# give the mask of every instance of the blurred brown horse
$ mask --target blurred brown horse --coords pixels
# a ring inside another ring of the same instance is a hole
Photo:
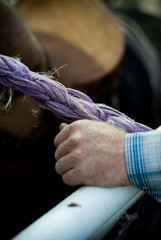
[[[63,68],[58,71],[60,74],[60,81],[67,87],[74,88],[85,92],[96,101],[103,93],[107,92],[110,96],[118,87],[119,80],[118,75],[118,70],[117,66],[122,56],[124,47],[122,34],[113,15],[102,2],[97,0],[76,2],[72,0],[68,1],[64,0],[44,1],[33,1],[27,0],[19,1],[17,5],[13,6],[8,2],[4,0],[0,0],[0,26],[1,30],[0,35],[0,53],[6,55],[20,57],[21,61],[27,65],[33,71],[47,71],[58,68]],[[19,130],[19,136],[23,135],[24,128]],[[8,122],[4,123],[0,122],[0,126],[4,125]],[[26,114],[24,109],[25,120],[29,110]],[[10,126],[10,131],[15,132],[12,125],[12,131]],[[18,116],[16,120],[17,123],[20,118]],[[26,127],[29,124],[25,122]],[[23,105],[23,108],[28,107]],[[30,123],[33,124],[33,119]]]
[[[11,5],[10,1],[4,0],[0,0],[0,54],[17,57],[32,70],[42,72],[54,71],[58,68],[55,75],[65,86],[75,88],[83,91],[88,94],[95,100],[104,93],[109,92],[108,97],[112,95],[118,87],[119,82],[117,66],[123,54],[123,38],[114,16],[101,1],[94,0],[73,1],[59,0],[49,1],[25,0],[19,1],[17,5]],[[54,152],[53,139],[58,130],[60,119],[55,118],[51,113],[42,109],[29,97],[17,92],[13,92],[13,99],[10,110],[7,113],[2,107],[0,111],[0,151],[2,162],[2,172],[4,179],[5,190],[2,194],[4,200],[5,218],[7,221],[5,222],[2,215],[4,226],[3,230],[7,229],[4,235],[6,239],[10,238],[67,196],[73,190],[63,184],[61,180],[54,171]],[[4,100],[9,96],[6,92]],[[0,89],[4,90],[1,85]]]

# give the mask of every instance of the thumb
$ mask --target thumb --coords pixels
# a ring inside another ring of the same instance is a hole
[[[66,123],[61,123],[59,127],[60,131],[67,126],[69,125]]]

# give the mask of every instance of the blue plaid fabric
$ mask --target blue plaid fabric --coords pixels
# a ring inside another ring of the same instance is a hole
[[[141,133],[143,132],[126,134],[125,141],[125,156],[128,175],[130,181],[134,185],[141,190],[147,193],[157,200],[157,201],[161,202],[161,126],[155,130],[148,132]]]

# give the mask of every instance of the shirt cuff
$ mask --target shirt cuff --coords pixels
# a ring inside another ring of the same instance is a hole
[[[132,133],[126,134],[125,139],[125,156],[127,171],[130,182],[134,185],[139,189],[147,193],[157,200],[157,201],[161,202],[161,127],[153,131]]]

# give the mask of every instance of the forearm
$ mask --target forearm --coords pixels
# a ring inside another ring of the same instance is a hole
[[[125,156],[128,175],[129,179],[132,184],[136,186],[140,189],[149,194],[157,200],[161,202],[161,127],[156,130],[144,133],[140,133],[126,134],[125,141]]]

